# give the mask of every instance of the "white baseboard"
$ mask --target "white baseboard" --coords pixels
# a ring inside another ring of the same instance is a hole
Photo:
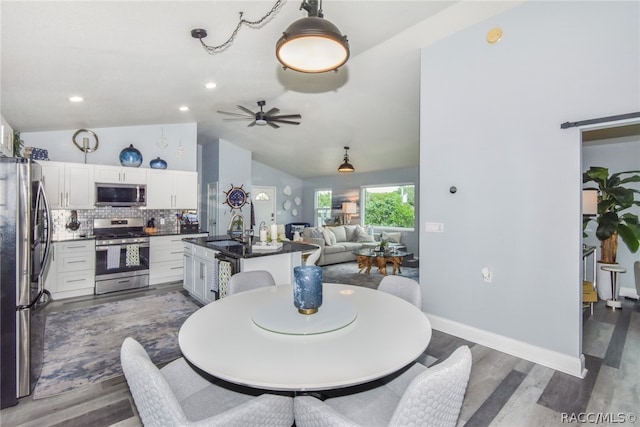
[[[493,333],[434,315],[426,313],[434,329],[462,338],[511,355],[519,358],[524,359],[579,378],[584,378],[587,372],[585,368],[585,360],[582,354],[578,357],[574,357]]]

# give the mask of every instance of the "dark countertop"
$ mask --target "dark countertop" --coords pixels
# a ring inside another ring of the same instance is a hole
[[[150,237],[161,236],[168,236],[177,235],[175,236],[184,235],[203,234],[207,234],[207,231],[190,232],[186,233],[181,233],[173,231],[162,231],[164,232],[159,232],[151,234],[149,234]]]
[[[284,241],[282,248],[278,250],[266,251],[262,250],[258,251],[253,251],[251,245],[222,246],[213,246],[208,243],[219,241],[223,241],[230,240],[229,236],[223,235],[221,236],[211,236],[195,238],[187,238],[183,241],[217,251],[231,258],[239,259],[242,258],[253,258],[272,255],[290,253],[315,250],[318,247],[311,245],[288,241]],[[258,239],[254,239],[252,244],[257,243]]]

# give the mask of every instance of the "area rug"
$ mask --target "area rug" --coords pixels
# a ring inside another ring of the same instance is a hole
[[[370,274],[360,273],[357,262],[343,263],[323,266],[323,281],[327,283],[337,283],[361,286],[373,289],[377,289],[380,282],[384,276],[378,270],[376,266],[372,267]],[[411,267],[401,267],[402,272],[398,275],[418,280],[419,276],[419,269]],[[388,275],[392,269],[388,265]]]
[[[69,391],[121,375],[120,347],[126,337],[131,336],[141,343],[155,364],[171,361],[181,355],[178,344],[178,331],[188,316],[195,312],[200,306],[178,291],[165,294],[146,296],[61,312],[55,312],[48,315],[45,328],[44,363],[41,375],[33,393],[33,399],[39,399]]]

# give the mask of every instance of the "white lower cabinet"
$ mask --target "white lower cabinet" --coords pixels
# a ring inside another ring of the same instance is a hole
[[[183,286],[193,297],[206,304],[215,300],[215,293],[211,290],[216,273],[216,260],[215,255],[219,252],[214,250],[190,243],[184,242],[184,253],[183,257],[184,263]]]
[[[178,234],[180,235],[158,236],[151,236],[150,241],[150,252],[149,256],[150,260],[149,283],[152,285],[183,280],[183,239],[188,238],[193,238],[208,235],[206,234]]]
[[[52,258],[47,272],[45,278],[45,288],[50,291],[54,299],[60,299],[93,294],[95,287],[95,240],[82,240],[77,241],[54,242],[52,245]]]

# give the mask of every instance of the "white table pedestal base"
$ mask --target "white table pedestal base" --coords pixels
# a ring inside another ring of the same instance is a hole
[[[622,306],[622,305],[621,301],[617,300],[609,299],[606,303],[607,306],[615,309],[617,308],[621,308]]]

